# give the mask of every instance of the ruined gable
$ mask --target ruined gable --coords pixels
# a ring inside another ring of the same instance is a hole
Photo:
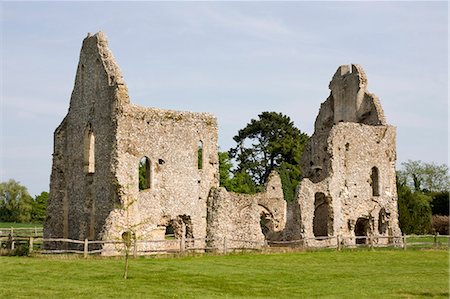
[[[126,85],[107,43],[106,36],[100,32],[86,38],[83,42],[68,114],[55,132],[55,143],[48,216],[44,232],[45,236],[78,239],[97,239],[120,240],[122,234],[131,230],[138,239],[160,240],[165,238],[166,228],[170,223],[177,223],[187,237],[206,238],[206,203],[209,190],[213,187],[218,187],[217,124],[216,118],[209,114],[166,110],[140,107],[130,103]],[[147,187],[140,187],[139,168],[144,160]],[[105,246],[104,251],[115,252],[115,246]]]
[[[345,65],[338,68],[329,85],[331,92],[329,97],[321,106],[315,125],[315,131],[308,142],[301,161],[303,177],[299,185],[296,204],[292,205],[291,209],[297,211],[300,215],[291,212],[294,221],[297,225],[290,225],[286,233],[292,237],[310,238],[339,235],[349,237],[361,236],[370,234],[391,235],[401,233],[398,226],[395,166],[395,128],[387,124],[378,98],[367,91],[367,78],[361,67],[357,65],[350,66]],[[377,232],[376,226],[389,227]],[[310,241],[319,246],[321,241]]]

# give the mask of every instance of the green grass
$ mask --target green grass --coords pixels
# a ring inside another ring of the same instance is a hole
[[[448,251],[440,250],[423,251],[419,250],[345,250],[340,252],[330,251],[305,252],[276,254],[237,254],[222,256],[209,255],[172,258],[140,258],[130,261],[129,280],[122,279],[124,262],[120,259],[94,258],[85,259],[59,256],[45,257],[0,257],[0,298],[421,298],[448,298],[449,294],[449,267]]]
[[[6,222],[0,222],[0,228],[12,228],[10,227],[17,228],[32,228],[36,227],[38,228],[42,228],[42,223],[24,223]]]

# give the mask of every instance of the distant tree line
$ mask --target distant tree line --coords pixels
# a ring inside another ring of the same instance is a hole
[[[450,179],[448,166],[444,164],[440,165],[418,161],[410,161],[402,163],[401,169],[397,173],[398,206],[399,210],[399,222],[403,233],[408,234],[419,234],[439,232],[441,234],[449,234],[449,201]]]
[[[23,186],[18,182],[12,179],[8,180],[10,181],[0,183],[0,222],[18,222],[25,223],[32,222],[41,223],[45,220],[46,214],[46,209],[48,201],[48,192],[43,192],[34,198],[30,196],[25,186]]]

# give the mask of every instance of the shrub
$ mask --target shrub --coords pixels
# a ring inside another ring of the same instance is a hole
[[[432,220],[432,226],[435,231],[442,235],[448,235],[449,233],[449,216],[437,215],[433,215]]]

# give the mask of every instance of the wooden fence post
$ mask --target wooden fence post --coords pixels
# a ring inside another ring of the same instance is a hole
[[[33,251],[34,239],[31,235],[29,241],[29,253],[32,253]]]
[[[85,239],[84,242],[84,257],[87,258],[88,254],[88,239]]]
[[[135,236],[134,239],[134,243],[133,254],[133,258],[137,258],[137,240]]]
[[[184,234],[181,236],[180,243],[180,252],[186,251],[185,250],[185,241],[186,243],[185,239],[185,235]]]
[[[225,255],[227,252],[227,243],[226,236],[224,236],[223,243],[223,251]]]
[[[341,250],[340,235],[338,235],[336,236],[337,242],[337,250],[340,251]]]
[[[402,239],[403,239],[403,249],[406,250],[407,248],[407,238],[405,234]]]
[[[373,236],[374,235],[370,234],[369,239],[369,246],[372,251],[373,249]]]
[[[437,246],[437,234],[439,233],[435,232],[434,237],[434,246],[432,247],[436,248]]]

